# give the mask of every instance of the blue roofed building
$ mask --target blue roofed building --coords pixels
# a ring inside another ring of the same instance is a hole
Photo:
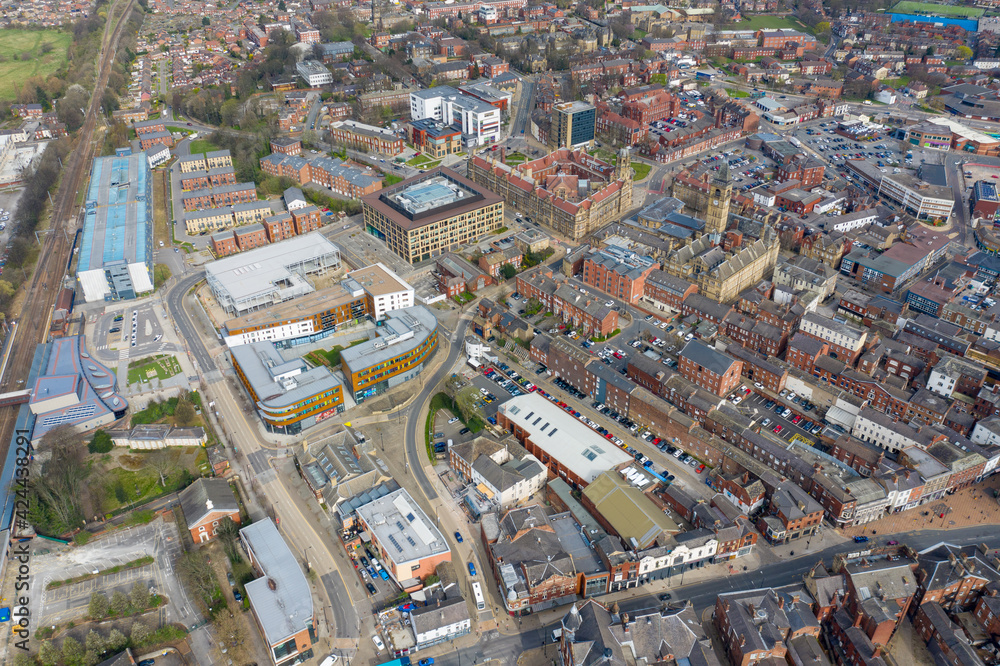
[[[133,299],[139,295],[153,290],[153,266],[152,197],[150,171],[144,152],[133,154],[127,148],[112,156],[95,158],[84,204],[85,215],[78,259],[77,276],[86,301]]]
[[[70,336],[56,339],[41,346],[40,369],[34,382],[29,407],[36,419],[31,441],[38,441],[49,431],[63,425],[69,425],[83,433],[114,422],[125,415],[129,403],[119,394],[116,374],[92,357],[86,350],[83,336]]]

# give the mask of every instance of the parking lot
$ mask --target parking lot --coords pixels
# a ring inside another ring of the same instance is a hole
[[[192,625],[200,618],[175,575],[174,564],[182,549],[176,523],[156,519],[147,525],[116,531],[86,545],[69,548],[36,542],[32,555],[32,576],[35,581],[33,588],[41,592],[32,596],[29,607],[34,626],[61,623],[86,615],[90,596],[96,590],[110,597],[116,589],[127,592],[137,580],[169,600],[164,613],[165,621]],[[139,568],[102,575],[78,583],[47,589],[49,583],[108,570],[148,555],[154,558],[153,563]]]
[[[160,342],[163,336],[163,329],[154,309],[155,305],[148,304],[137,307],[121,306],[107,309],[104,314],[100,315],[95,330],[94,344],[98,350],[108,349],[112,345],[122,349],[128,348],[137,353],[149,353],[148,345]]]
[[[752,392],[741,400],[740,408],[747,414],[763,416],[762,429],[770,430],[774,434],[787,441],[791,441],[795,438],[811,445],[817,441],[817,436],[812,433],[812,429],[820,425],[815,410],[806,411],[804,416],[799,416],[796,412],[803,412],[803,407],[793,404],[788,407],[789,413],[787,417],[781,416],[775,411],[781,400],[776,400],[770,409],[766,405],[773,400],[756,392]],[[798,418],[802,419],[797,424],[792,421]],[[804,426],[809,426],[808,432]],[[780,431],[774,432],[779,427]]]

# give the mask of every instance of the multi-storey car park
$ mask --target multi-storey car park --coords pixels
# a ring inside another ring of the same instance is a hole
[[[231,315],[238,316],[250,311],[267,307],[315,291],[305,276],[314,273],[323,273],[341,268],[340,249],[318,233],[310,233],[215,261],[206,265],[206,280],[220,306]]]

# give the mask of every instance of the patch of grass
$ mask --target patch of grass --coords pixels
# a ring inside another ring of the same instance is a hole
[[[422,154],[418,156],[413,158],[406,162],[407,165],[415,167],[422,167],[435,161],[431,158]]]
[[[493,234],[498,235],[507,232],[509,229],[505,226],[501,226],[496,229],[492,232]]]
[[[745,98],[751,95],[747,92],[739,89],[733,88],[725,88],[726,91],[730,97],[735,98]]]
[[[218,146],[213,143],[208,139],[197,139],[190,142],[189,150],[191,154],[198,154],[218,150]]]
[[[351,341],[346,347],[341,345],[335,345],[329,350],[315,350],[304,357],[314,365],[324,365],[333,368],[339,367],[341,363],[340,358],[341,352],[345,349],[366,342],[368,338],[362,338]]]
[[[752,16],[748,21],[740,22],[736,24],[738,29],[742,30],[773,29],[790,29],[811,32],[805,25],[793,17],[762,15]]]
[[[170,268],[165,264],[157,263],[154,267],[154,290],[159,289],[172,275]]]
[[[455,407],[452,399],[446,393],[440,392],[433,396],[431,400],[425,425],[425,445],[429,459],[432,464],[437,462],[433,446],[434,420],[437,412],[441,409],[448,409],[454,416],[459,416],[458,411]]]
[[[890,12],[909,14],[921,14],[960,17],[973,18],[982,16],[986,10],[981,8],[964,6],[945,5],[927,2],[921,2],[913,0],[903,0],[891,8]]]
[[[641,162],[632,161],[630,164],[635,173],[634,177],[634,181],[640,181],[646,178],[649,174],[651,169],[651,165]]]
[[[403,177],[396,174],[386,174],[384,178],[383,186],[388,187],[400,182],[405,179]]]
[[[16,99],[19,89],[25,80],[33,76],[47,77],[55,72],[67,62],[69,47],[73,36],[68,32],[52,30],[5,29],[0,31],[0,56],[4,57],[0,65],[0,100],[9,101]],[[52,49],[44,54],[45,49]]]
[[[129,364],[127,380],[129,384],[149,382],[154,378],[164,380],[181,373],[181,368],[176,358],[171,355],[161,355],[150,359],[146,359]]]
[[[171,126],[167,125],[165,127],[168,132],[177,132],[187,134],[191,134],[194,130],[191,128],[175,126]]]
[[[527,161],[527,157],[523,154],[518,152],[514,152],[507,156],[505,162],[508,164],[515,165],[522,164]]]

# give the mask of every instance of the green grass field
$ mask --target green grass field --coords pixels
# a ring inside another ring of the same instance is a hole
[[[27,79],[34,76],[47,76],[53,73],[67,61],[67,53],[72,37],[70,33],[51,30],[4,29],[0,31],[0,100],[16,100],[18,88]],[[51,46],[51,51],[43,53],[43,45]]]
[[[726,91],[730,97],[735,98],[745,98],[751,95],[747,92],[739,89],[733,88],[725,88]]]
[[[130,365],[128,371],[128,384],[134,383],[149,382],[154,378],[162,380],[167,379],[178,374],[182,371],[178,362],[174,356],[161,355],[152,359],[143,360]]]
[[[651,169],[651,165],[641,162],[632,161],[630,165],[634,171],[634,181],[641,181],[647,177]]]
[[[792,29],[807,32],[812,32],[802,23],[793,17],[760,15],[751,17],[748,21],[739,22],[735,25],[736,29],[744,30],[771,29]]]
[[[897,13],[914,14],[937,15],[949,17],[977,18],[983,16],[985,9],[976,7],[944,5],[927,2],[922,2],[911,0],[903,0],[891,8],[891,12]]]
[[[191,154],[198,154],[218,150],[218,146],[207,139],[200,138],[190,142],[189,150]]]

